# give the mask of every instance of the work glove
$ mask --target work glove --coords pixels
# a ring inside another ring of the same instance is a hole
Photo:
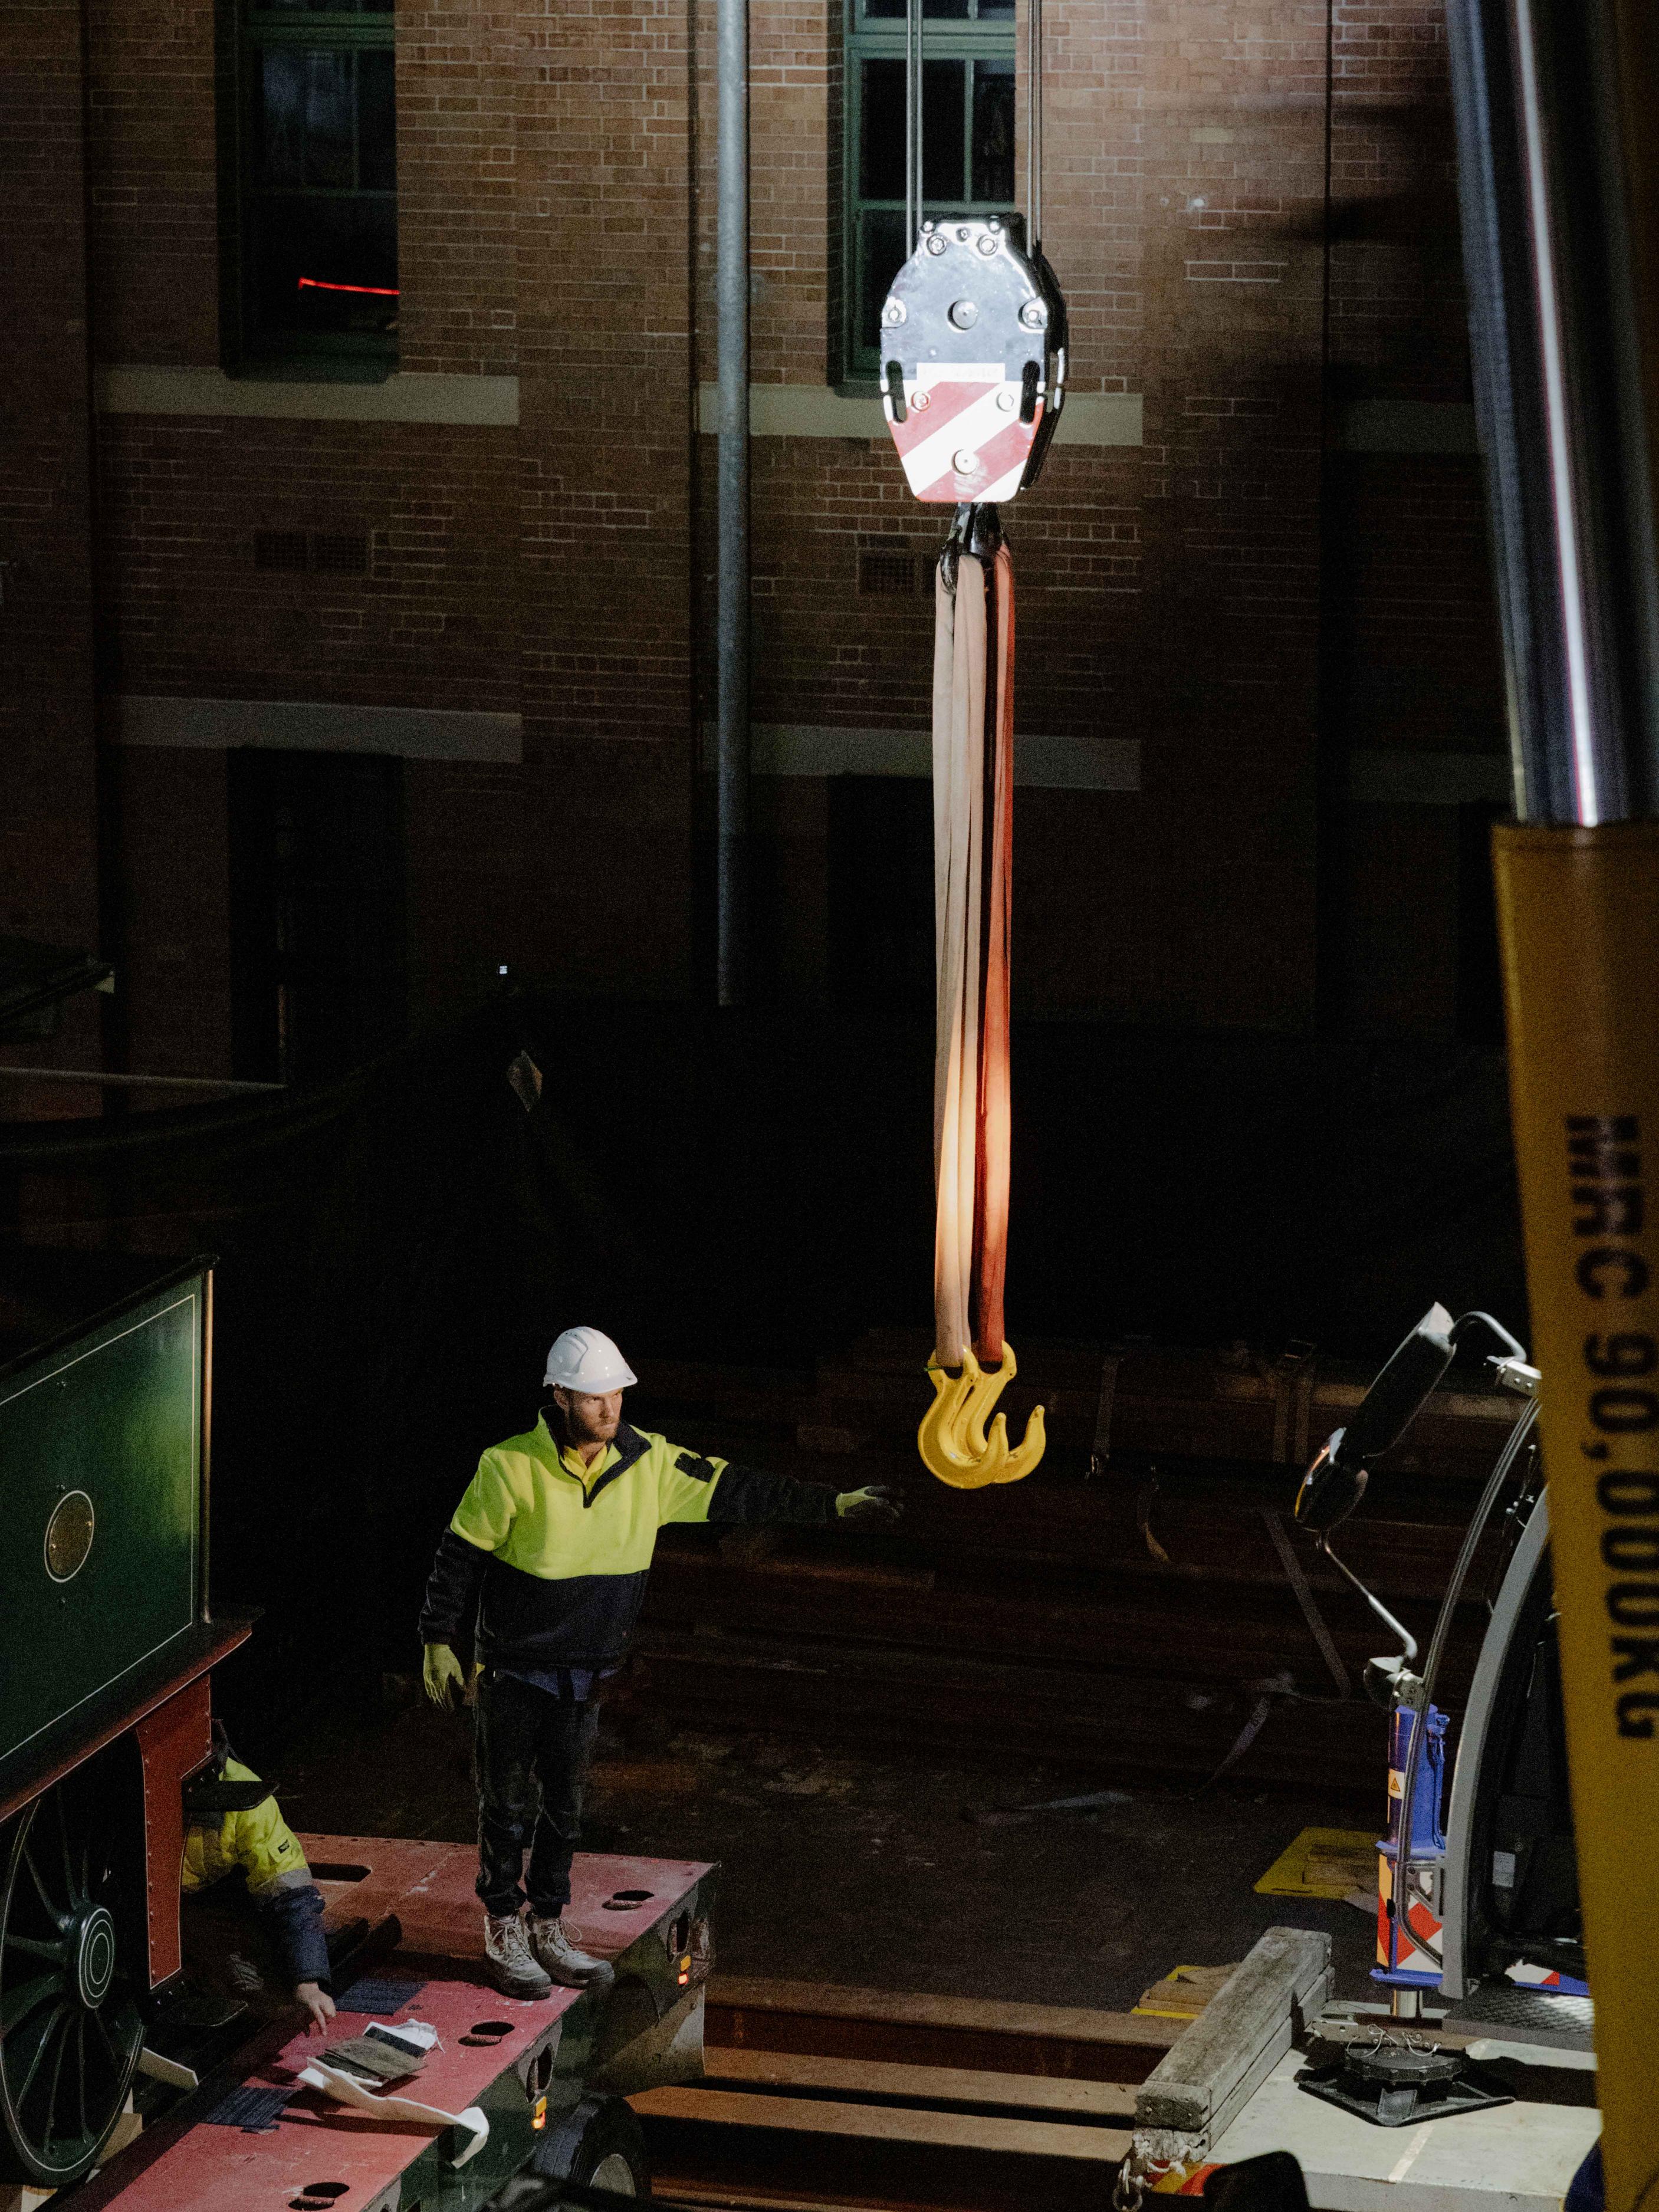
[[[446,1643],[430,1643],[424,1645],[423,1680],[428,1697],[441,1710],[452,1710],[456,1692],[465,1693],[465,1677],[461,1664],[454,1650]]]
[[[837,1495],[836,1501],[836,1517],[850,1524],[872,1528],[894,1526],[901,1520],[904,1510],[902,1496],[887,1486],[870,1486]]]

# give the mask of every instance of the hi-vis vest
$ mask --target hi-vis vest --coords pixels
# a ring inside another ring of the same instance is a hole
[[[215,1824],[194,1822],[186,1830],[181,1877],[182,1888],[187,1895],[206,1889],[240,1868],[245,1875],[249,1895],[257,1899],[312,1881],[308,1866],[301,1845],[282,1816],[274,1796],[269,1795],[249,1810],[226,1814]],[[228,1781],[254,1782],[259,1778],[234,1758],[226,1760],[222,1775]]]
[[[452,1533],[490,1557],[483,1583],[480,1645],[486,1658],[511,1653],[556,1666],[599,1668],[621,1658],[640,1607],[659,1527],[672,1522],[703,1522],[726,1464],[674,1445],[661,1436],[622,1426],[614,1443],[586,1470],[576,1454],[562,1455],[541,1419],[534,1430],[486,1451],[450,1524]]]

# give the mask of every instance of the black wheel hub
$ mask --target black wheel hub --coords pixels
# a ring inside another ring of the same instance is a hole
[[[90,2012],[102,2005],[113,1979],[116,1960],[115,1924],[108,1910],[100,1904],[84,1908],[76,1917],[69,1936],[70,1953],[74,1963],[76,1991],[82,2006]]]

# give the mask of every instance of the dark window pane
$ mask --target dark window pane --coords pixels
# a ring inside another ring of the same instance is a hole
[[[860,258],[856,327],[861,348],[876,350],[880,343],[880,310],[893,278],[906,257],[905,222],[902,213],[896,210],[867,210],[860,218]]]
[[[261,52],[258,83],[259,113],[258,135],[260,181],[270,185],[299,185],[302,176],[304,55],[280,48]]]
[[[907,14],[906,0],[862,0],[862,14],[865,19],[903,19]]]
[[[305,181],[308,185],[349,190],[355,182],[353,169],[353,56],[349,52],[311,52],[302,57],[307,70]]]
[[[923,15],[929,20],[941,18],[966,19],[970,14],[969,0],[923,0]]]
[[[389,198],[336,198],[301,194],[260,194],[253,205],[250,241],[257,329],[264,335],[370,334],[393,327],[398,308],[395,204]]]
[[[860,195],[864,199],[902,200],[905,198],[906,66],[902,59],[866,59],[861,65]]]
[[[972,138],[972,197],[976,202],[1005,203],[1013,197],[1015,72],[1012,60],[979,60],[975,63]]]
[[[906,64],[901,60],[883,58],[863,61],[860,192],[864,199],[902,200],[904,197]],[[925,196],[929,202],[957,202],[964,197],[964,101],[967,64],[959,60],[927,60],[923,65],[923,143]]]
[[[928,203],[959,201],[964,195],[964,107],[967,64],[959,60],[927,60],[923,66],[923,194]]]
[[[358,112],[358,174],[360,185],[366,190],[392,190],[395,185],[395,135],[393,75],[393,54],[390,49],[374,49],[360,52],[357,58]]]
[[[1012,21],[1015,14],[1015,0],[980,0],[976,11],[979,21],[993,20]]]

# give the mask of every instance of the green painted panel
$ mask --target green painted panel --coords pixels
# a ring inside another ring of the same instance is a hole
[[[206,1285],[199,1278],[160,1292],[0,1383],[0,1759],[15,1751],[191,1629],[200,1613],[202,1358]]]

